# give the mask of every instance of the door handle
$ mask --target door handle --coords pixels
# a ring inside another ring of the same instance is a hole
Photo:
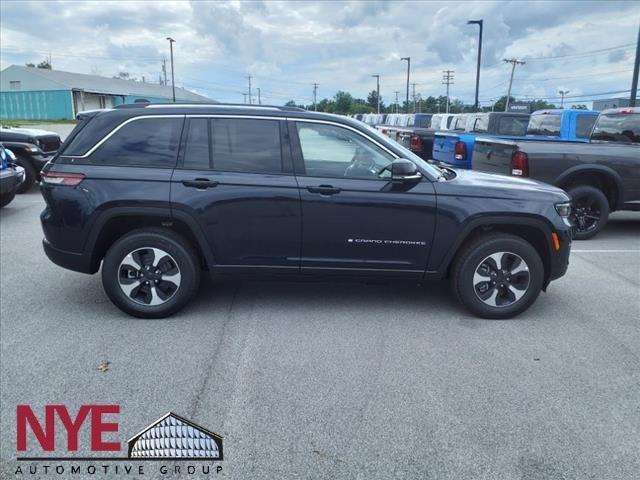
[[[307,190],[311,193],[317,193],[323,195],[333,195],[338,193],[342,190],[340,188],[334,187],[330,185],[321,185],[313,187],[311,186],[307,187]]]
[[[191,187],[199,189],[203,189],[216,187],[220,183],[216,181],[212,181],[207,179],[198,178],[194,180],[182,180],[182,184],[187,187]]]

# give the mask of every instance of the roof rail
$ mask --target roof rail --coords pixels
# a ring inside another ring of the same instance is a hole
[[[289,106],[259,105],[236,104],[226,103],[142,103],[124,104],[118,105],[112,108],[120,109],[137,108],[182,108],[186,107],[193,108],[210,108],[233,109],[245,109],[268,110],[293,111],[306,111],[304,108]]]

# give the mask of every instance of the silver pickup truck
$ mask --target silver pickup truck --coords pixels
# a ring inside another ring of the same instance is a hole
[[[588,143],[582,143],[536,140],[532,141],[504,140],[486,137],[476,137],[472,168],[476,170],[535,179],[561,187],[570,194],[573,204],[571,217],[575,225],[574,239],[590,239],[603,228],[612,210],[631,210],[640,211],[640,107],[628,107],[602,111],[594,126]]]

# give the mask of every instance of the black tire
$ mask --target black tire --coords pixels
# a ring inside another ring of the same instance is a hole
[[[514,317],[531,306],[538,296],[542,288],[544,280],[544,266],[539,254],[531,244],[517,236],[501,233],[490,233],[476,238],[465,245],[458,253],[451,271],[451,284],[454,295],[466,308],[479,317],[493,319],[502,319]],[[500,258],[505,264],[506,270],[528,267],[528,270],[513,274],[513,279],[499,271],[500,277],[492,277],[493,271],[487,275],[486,287],[489,294],[485,301],[480,298],[482,287],[481,283],[475,284],[474,275],[484,271],[491,261],[487,262],[489,255],[505,252]],[[492,306],[485,302],[490,301],[493,295],[494,303],[503,303],[500,305]],[[519,298],[512,294],[517,291]],[[496,288],[490,285],[497,282]],[[495,297],[491,292],[496,291]]]
[[[10,203],[14,199],[16,191],[12,191],[14,192],[7,193],[0,195],[0,208],[4,207]]]
[[[102,267],[102,279],[104,290],[112,302],[123,311],[131,315],[142,318],[163,318],[171,315],[185,306],[197,290],[200,278],[200,270],[197,256],[191,245],[180,235],[168,229],[158,228],[144,228],[130,232],[115,242],[106,253]],[[151,249],[160,249],[165,255],[163,264],[143,273],[145,267],[157,263],[161,260],[156,258]],[[162,281],[162,275],[179,273],[180,278],[176,283]],[[137,285],[129,296],[124,292],[120,282]],[[154,269],[156,273],[165,267],[169,269],[158,277],[159,281],[153,280]],[[142,276],[131,279],[130,275],[134,275],[134,270],[143,275],[150,275],[150,277]],[[134,255],[126,265],[122,265],[129,254]],[[160,299],[163,303],[156,305],[147,304],[154,301],[154,296],[156,301]],[[139,269],[129,268],[129,264],[143,266]],[[162,285],[171,287],[160,290]]]
[[[586,240],[595,236],[607,223],[610,211],[609,201],[602,191],[597,188],[586,185],[579,185],[569,189],[568,192],[572,200],[572,208],[571,219],[575,226],[573,234],[573,238],[577,240]]]
[[[37,179],[37,174],[36,170],[30,162],[21,157],[17,157],[15,163],[25,169],[25,178],[16,191],[17,194],[21,194],[27,192],[33,186]]]

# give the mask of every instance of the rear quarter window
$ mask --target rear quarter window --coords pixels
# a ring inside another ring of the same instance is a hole
[[[173,118],[137,118],[129,123],[125,123],[89,156],[89,163],[111,165],[160,167],[171,168],[175,166],[183,121],[183,116]]]
[[[576,138],[589,138],[597,117],[594,115],[577,115],[576,120]]]

